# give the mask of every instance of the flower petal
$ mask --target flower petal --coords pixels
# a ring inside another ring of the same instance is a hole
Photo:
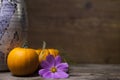
[[[59,71],[55,73],[54,74],[53,78],[68,78],[69,76],[69,74],[68,74],[63,71]]]
[[[41,75],[41,76],[49,71],[49,69],[42,69],[40,70],[39,70],[38,74]]]
[[[56,65],[60,64],[62,60],[60,56],[56,56],[55,60],[56,64]]]
[[[51,71],[47,71],[49,72],[44,73],[42,77],[45,78],[53,78],[53,74],[54,75]]]
[[[56,64],[57,69],[67,72],[68,71],[68,67],[69,67],[68,63],[61,63],[57,65]]]
[[[50,63],[49,63],[46,61],[42,61],[41,63],[41,67],[45,69],[46,68],[50,68]]]
[[[48,55],[46,61],[47,59],[47,63],[48,62],[50,67],[54,66],[55,60],[54,56],[52,55]]]

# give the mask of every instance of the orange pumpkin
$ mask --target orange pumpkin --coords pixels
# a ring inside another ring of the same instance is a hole
[[[28,75],[34,73],[38,67],[39,62],[38,59],[38,55],[37,55],[35,50],[34,49],[24,48],[15,48],[11,51],[10,52],[7,59],[7,64],[9,69],[12,73],[13,75],[22,76]]]
[[[55,58],[58,54],[59,56],[59,51],[56,49],[44,49],[42,50],[41,48],[38,54],[39,54],[39,61],[41,64],[41,61],[46,60],[46,58],[49,54],[54,56]]]
[[[42,50],[43,49],[39,49],[35,50],[38,55],[39,55]]]

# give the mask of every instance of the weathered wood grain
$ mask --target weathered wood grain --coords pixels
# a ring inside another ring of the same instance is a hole
[[[120,65],[104,65],[100,64],[102,65],[98,64],[81,64],[79,65],[71,65],[70,68],[69,72],[70,76],[69,78],[65,79],[58,79],[61,80],[120,80]],[[44,79],[37,75],[33,75],[28,77],[18,77],[12,76],[10,72],[0,72],[0,80],[53,80],[53,79]],[[54,80],[57,80],[55,78]]]
[[[66,53],[67,57],[72,61],[78,63],[120,63],[120,0],[49,0],[26,0],[28,13],[29,23],[28,40],[31,48],[32,47],[37,48],[41,48],[42,44],[42,40],[47,42],[47,47],[52,48],[50,47],[56,48],[60,50],[64,53]]]

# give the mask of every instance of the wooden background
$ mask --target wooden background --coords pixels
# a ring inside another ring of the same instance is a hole
[[[47,48],[56,48],[60,50],[67,59],[73,63],[107,63],[105,64],[114,63],[120,63],[120,0],[24,0],[26,1],[28,16],[29,24],[28,39],[30,47],[37,48],[41,48],[42,46],[42,41],[46,41],[47,43]]]

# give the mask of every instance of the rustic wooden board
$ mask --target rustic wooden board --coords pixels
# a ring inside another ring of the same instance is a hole
[[[67,54],[66,55],[74,62],[79,63],[120,63],[120,12],[120,0],[26,0],[28,13],[29,23],[28,40],[31,48],[32,47],[37,48],[41,48],[42,44],[42,40],[47,42],[47,47],[51,48],[56,48]]]
[[[70,72],[69,70],[70,77],[66,79],[59,79],[62,80],[120,80],[120,65],[108,65],[92,64],[81,64],[79,65],[74,65],[70,66]],[[50,80],[50,79],[44,79],[37,75],[35,75],[27,77],[18,77],[12,76],[10,72],[0,72],[0,80]],[[57,79],[53,79],[55,80]],[[54,80],[52,79],[51,80]]]

